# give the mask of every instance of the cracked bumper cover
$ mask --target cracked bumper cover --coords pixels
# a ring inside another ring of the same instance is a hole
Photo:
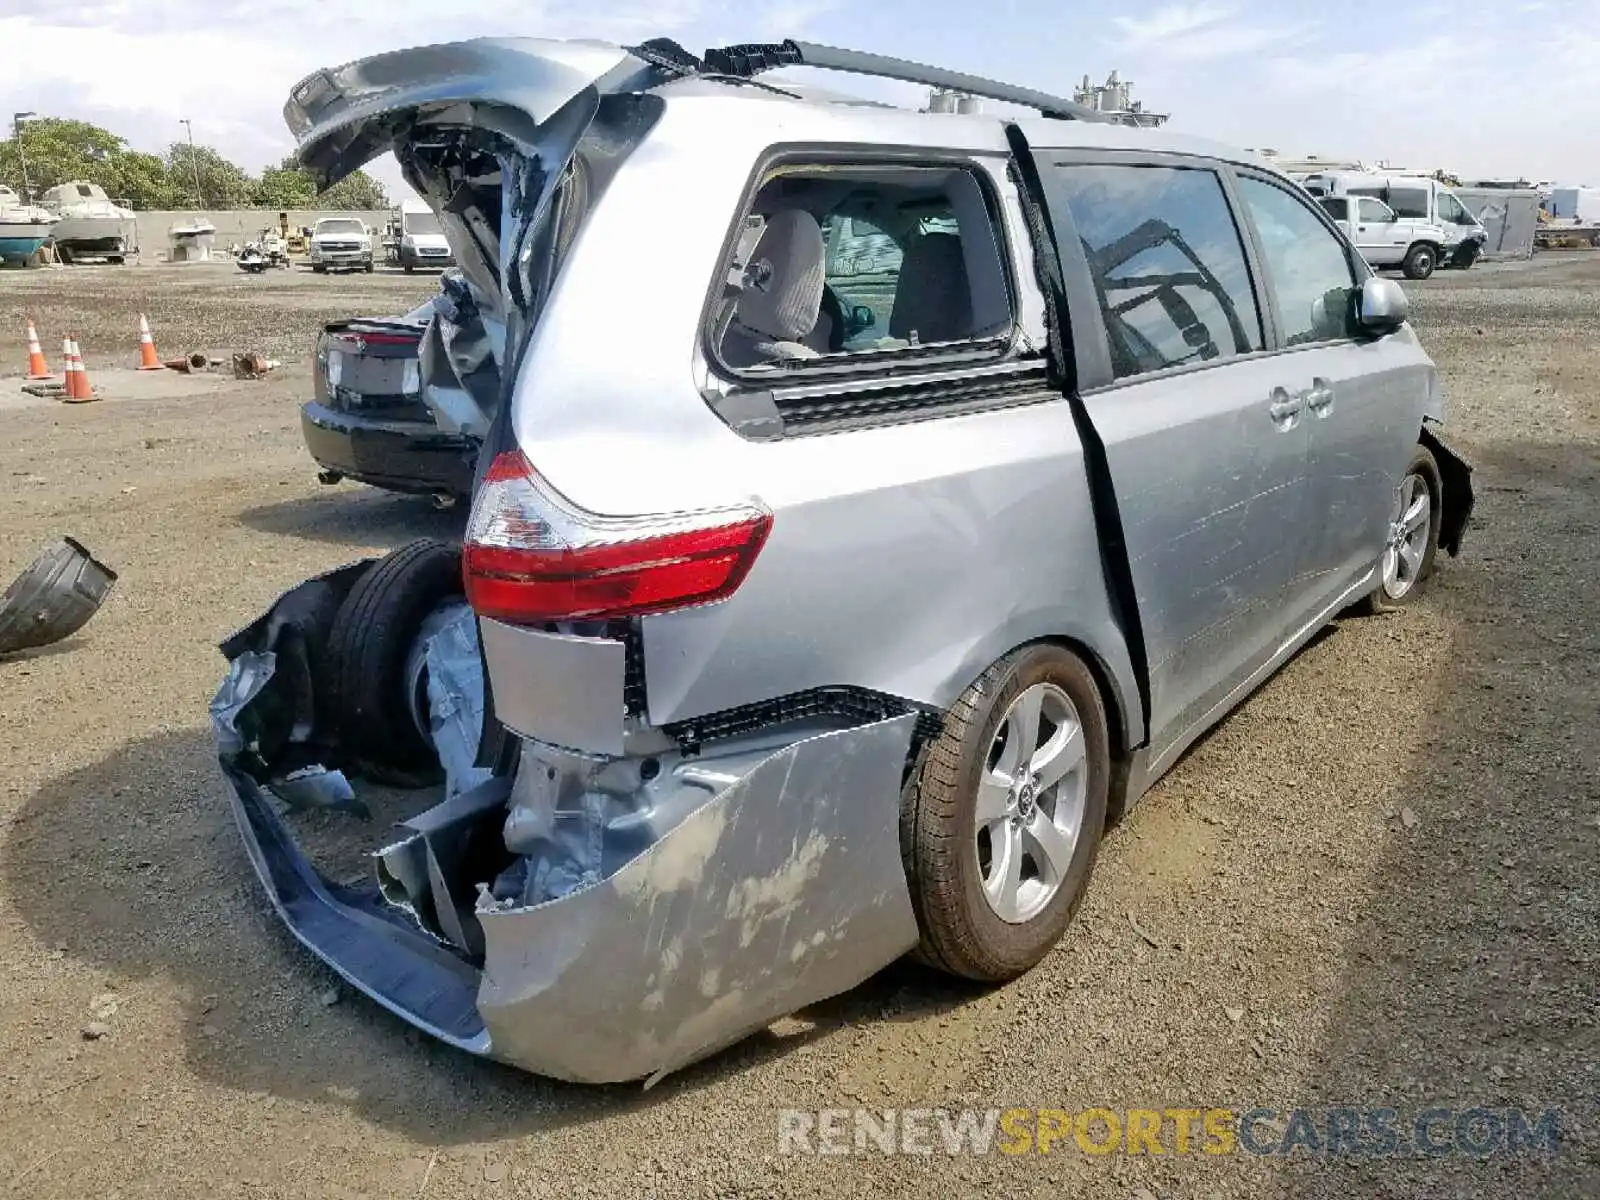
[[[236,723],[272,675],[272,648],[240,652],[213,708],[221,766],[250,859],[278,913],[297,939],[358,990],[424,1031],[458,1048],[555,1078],[584,1083],[620,1082],[655,1075],[692,1063],[805,1006],[849,990],[915,946],[918,937],[898,845],[899,794],[916,718],[908,715],[799,739],[764,755],[611,876],[558,898],[522,908],[481,896],[476,911],[484,949],[480,962],[444,943],[385,897],[377,881],[345,887],[322,877],[297,845]],[[490,778],[459,799],[493,805],[511,790],[508,778]],[[274,627],[269,620],[230,640],[229,646]]]

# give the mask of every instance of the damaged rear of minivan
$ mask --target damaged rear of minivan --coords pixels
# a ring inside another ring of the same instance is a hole
[[[772,528],[772,512],[757,498],[653,516],[606,516],[574,503],[534,467],[530,431],[516,428],[513,395],[536,384],[520,369],[572,247],[618,169],[645,141],[660,112],[658,65],[599,43],[484,40],[387,54],[309,77],[295,88],[285,114],[321,187],[393,149],[408,181],[438,213],[476,303],[437,310],[425,333],[420,362],[428,402],[441,426],[482,444],[466,546],[424,540],[306,581],[222,645],[230,670],[211,707],[221,762],[252,864],[293,935],[354,987],[418,1027],[460,1048],[567,1081],[608,1082],[658,1076],[721,1048],[805,1005],[849,989],[918,944],[899,845],[900,796],[915,744],[936,717],[885,695],[811,692],[710,717],[650,723],[644,685],[645,617],[715,604],[739,588]]]

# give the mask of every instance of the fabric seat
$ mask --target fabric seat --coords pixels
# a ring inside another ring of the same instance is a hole
[[[917,239],[904,256],[895,296],[889,331],[892,337],[921,345],[964,339],[972,335],[971,292],[961,236],[949,233],[928,233]]]
[[[831,323],[825,326],[820,319],[825,277],[825,244],[818,221],[804,210],[784,209],[770,215],[746,270],[746,283],[737,300],[733,320],[722,343],[723,358],[732,366],[750,366],[764,362],[815,358],[826,350]]]

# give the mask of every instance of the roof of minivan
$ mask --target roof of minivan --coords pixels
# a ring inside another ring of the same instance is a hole
[[[726,100],[729,104],[768,103],[845,108],[866,122],[891,114],[900,122],[910,119],[926,129],[927,145],[939,146],[954,128],[990,131],[1000,122],[1014,122],[1037,149],[1109,149],[1204,157],[1250,165],[1281,174],[1271,162],[1250,151],[1222,143],[1156,128],[1138,127],[1118,123],[1055,119],[1034,115],[1013,116],[990,111],[970,114],[928,113],[847,93],[792,82],[774,74],[764,76],[755,82],[712,77],[685,77],[651,90],[664,98],[691,97]],[[972,137],[950,138],[952,145],[970,145]]]

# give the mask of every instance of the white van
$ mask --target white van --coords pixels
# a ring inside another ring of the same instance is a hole
[[[1470,267],[1481,255],[1488,233],[1451,189],[1426,176],[1394,176],[1362,171],[1315,174],[1303,178],[1300,185],[1317,199],[1374,268],[1400,267],[1410,279],[1427,279],[1439,265],[1464,269]]]
[[[398,257],[400,264],[407,273],[413,272],[417,267],[442,268],[452,265],[453,257],[437,216],[427,204],[419,200],[403,200],[399,207],[399,238]]]

